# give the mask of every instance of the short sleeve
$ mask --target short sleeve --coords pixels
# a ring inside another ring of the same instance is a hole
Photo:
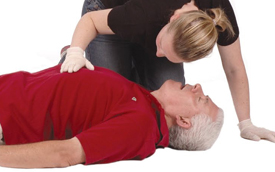
[[[86,164],[101,163],[108,163],[117,161],[122,160],[137,159],[141,160],[151,155],[155,152],[155,142],[152,138],[152,125],[149,120],[144,120],[144,118],[133,118],[133,116],[137,116],[137,113],[130,113],[132,114],[122,115],[113,118],[101,124],[95,126],[81,133],[77,136],[84,150],[86,158]]]
[[[237,22],[234,11],[229,1],[230,0],[196,0],[196,4],[198,5],[199,9],[204,10],[214,8],[219,8],[223,9],[231,24],[235,33],[236,34],[232,37],[229,36],[228,31],[226,31],[219,33],[219,35],[217,43],[222,46],[226,46],[231,44],[235,42],[239,36],[239,30]]]
[[[146,14],[142,8],[141,6],[137,6],[134,8],[132,8],[132,3],[127,3],[127,4],[113,8],[110,12],[108,16],[108,24],[114,33],[124,39],[128,40],[132,42],[144,42],[142,34],[143,35],[145,35],[146,21],[141,19],[146,18]]]
[[[218,42],[217,43],[222,46],[226,46],[231,44],[235,42],[239,36],[239,30],[237,22],[234,11],[229,1],[230,0],[222,0],[221,8],[223,9],[227,16],[232,26],[235,33],[235,34],[231,39],[229,36],[228,31],[225,31],[219,34]]]
[[[167,3],[166,0],[165,3],[157,2],[156,4],[155,0],[131,0],[123,5],[115,7],[111,10],[108,16],[108,24],[112,31],[123,39],[142,45],[142,46],[151,50],[155,52],[156,48],[155,41],[157,35],[161,29],[168,21],[169,16],[163,14],[163,11],[168,11],[165,9],[163,4]]]

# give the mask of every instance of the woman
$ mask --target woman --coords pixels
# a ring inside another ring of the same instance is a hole
[[[110,43],[110,40],[106,41],[112,48],[114,44],[124,45],[124,49],[131,49],[137,56],[129,60],[128,56],[122,55],[114,51],[123,52],[118,50],[111,51],[107,49],[100,51],[92,49],[99,45],[103,46],[102,40],[107,38],[98,37],[92,43],[97,45],[90,45],[86,52],[88,58],[93,64],[97,65],[104,64],[112,67],[104,66],[122,74],[127,78],[131,77],[129,71],[133,62],[141,79],[140,83],[148,89],[155,90],[167,79],[173,79],[184,83],[184,74],[181,62],[190,62],[202,58],[211,53],[213,46],[217,42],[222,62],[227,78],[240,124],[239,125],[242,137],[253,140],[268,139],[270,131],[258,128],[253,125],[250,120],[250,115],[249,90],[248,81],[240,49],[239,32],[238,27],[233,10],[228,0],[198,0],[192,1],[185,0],[166,1],[145,0],[113,1],[104,0],[96,1],[94,6],[108,8],[104,10],[89,12],[82,17],[77,26],[72,39],[71,48],[68,49],[66,59],[61,68],[61,72],[75,72],[80,68],[84,66],[93,69],[91,63],[83,58],[84,52],[90,42],[99,34],[107,34],[116,35],[114,43]],[[123,73],[119,70],[122,65],[128,67],[128,72]],[[175,29],[181,27],[178,25],[184,25],[181,30],[183,34],[179,34]],[[200,28],[198,32],[191,32],[194,25]],[[127,58],[120,60],[113,58],[116,55]],[[228,20],[220,9],[214,9],[211,8],[222,8],[227,16]],[[104,54],[114,59],[106,60]],[[102,63],[97,63],[97,59],[106,61]],[[185,21],[192,19],[185,24],[179,20]],[[100,53],[98,56],[90,53]],[[127,42],[125,40],[131,41],[131,45]],[[155,58],[165,56],[168,60],[165,58]],[[168,15],[175,11],[172,16]],[[91,3],[91,1],[86,1],[86,3]],[[182,40],[177,43],[177,39]],[[207,9],[213,9],[204,12]]]

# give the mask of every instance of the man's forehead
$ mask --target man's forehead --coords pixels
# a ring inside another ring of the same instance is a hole
[[[219,107],[214,103],[210,97],[208,97],[208,101],[207,105],[208,103],[208,108],[209,114],[215,122],[218,113]]]

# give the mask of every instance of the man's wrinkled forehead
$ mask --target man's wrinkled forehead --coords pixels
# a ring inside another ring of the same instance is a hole
[[[214,122],[216,120],[219,109],[219,107],[213,102],[211,98],[209,98],[208,103],[208,109],[209,113],[208,113],[212,118]]]

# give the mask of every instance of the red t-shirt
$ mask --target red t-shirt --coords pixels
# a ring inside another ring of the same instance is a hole
[[[47,140],[59,140],[71,138],[75,136],[78,138],[84,150],[86,157],[86,164],[97,163],[106,163],[120,160],[137,159],[143,159],[153,154],[157,147],[164,147],[168,146],[169,136],[163,110],[158,102],[149,92],[138,85],[107,69],[96,67],[94,71],[83,69],[75,73],[60,73],[60,65],[35,73],[19,72],[0,76],[0,123],[3,129],[3,133],[6,144],[18,144],[36,142]]]

